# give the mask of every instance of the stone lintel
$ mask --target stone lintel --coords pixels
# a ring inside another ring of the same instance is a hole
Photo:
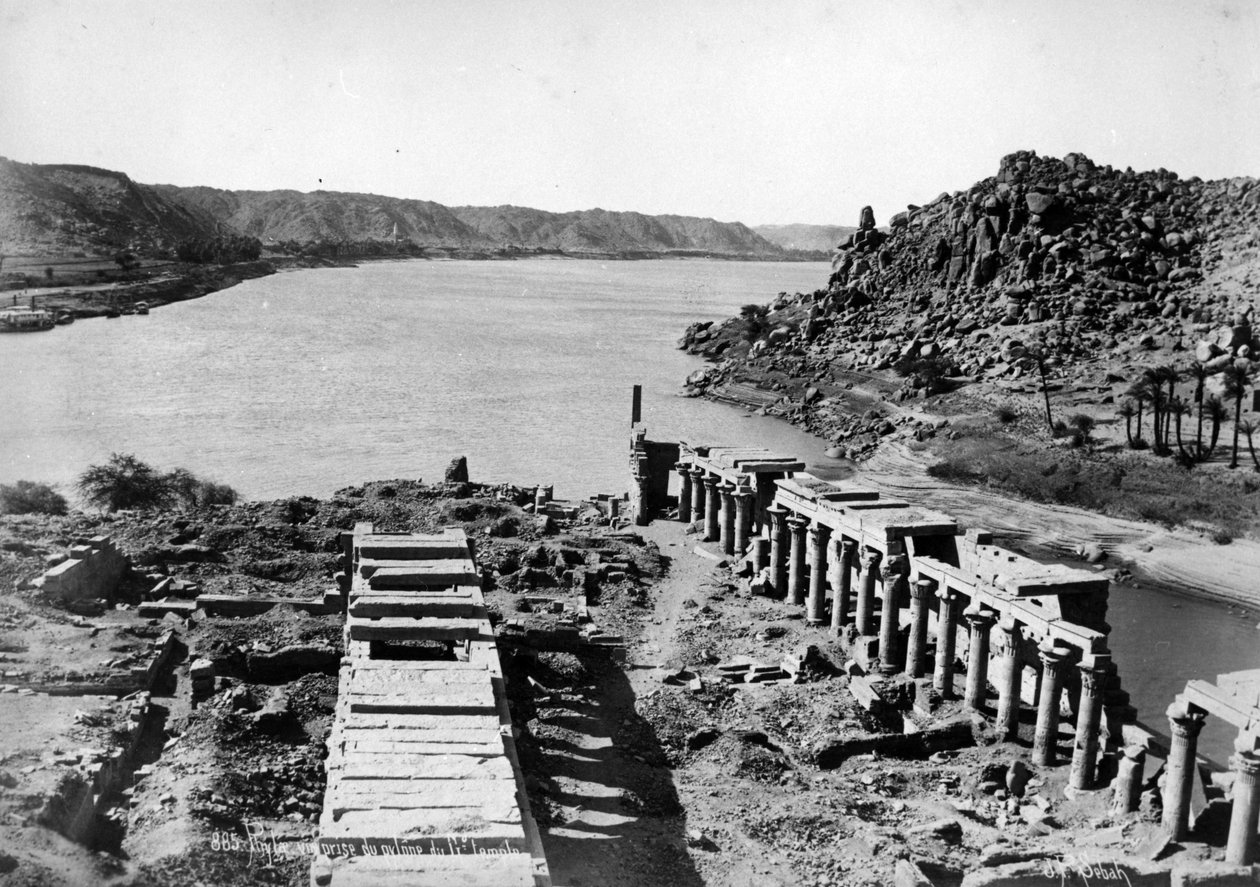
[[[1208,681],[1200,680],[1189,680],[1182,694],[1178,698],[1226,721],[1241,730],[1257,727],[1260,711],[1253,705],[1248,705],[1238,697],[1227,693]]]

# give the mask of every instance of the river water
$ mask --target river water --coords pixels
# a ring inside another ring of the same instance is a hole
[[[727,318],[748,302],[764,303],[781,291],[810,291],[826,283],[828,264],[750,263],[691,260],[624,262],[530,260],[516,262],[416,261],[290,272],[253,280],[201,299],[162,307],[150,315],[83,321],[42,334],[0,336],[0,482],[29,479],[70,487],[76,474],[114,452],[129,452],[165,471],[176,466],[233,486],[249,499],[325,494],[366,480],[405,477],[438,480],[452,456],[467,455],[474,480],[553,484],[558,498],[625,491],[631,386],[644,385],[644,419],[652,438],[761,446],[802,457],[817,474],[833,474],[840,466],[822,455],[824,443],[780,421],[678,395],[682,380],[702,363],[674,347],[689,322]],[[1185,600],[1155,589],[1115,588],[1111,600],[1112,645],[1124,679],[1145,722],[1164,730],[1163,710],[1188,677],[1214,677],[1218,671],[1260,666],[1255,620],[1221,606]],[[1219,760],[1226,756],[1229,733],[1215,724],[1205,736],[1203,749]]]

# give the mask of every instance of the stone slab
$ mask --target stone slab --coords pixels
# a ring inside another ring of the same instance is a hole
[[[368,535],[360,536],[357,541],[356,550],[359,559],[430,560],[470,557],[466,536],[461,531],[459,535],[425,536],[404,536]]]
[[[367,618],[387,616],[425,616],[443,618],[468,618],[487,619],[487,614],[483,604],[470,595],[458,596],[444,594],[428,600],[391,595],[351,595],[348,611],[352,616]]]
[[[422,617],[418,618],[398,617],[383,617],[368,619],[352,616],[347,618],[348,636],[351,640],[432,640],[447,641],[477,639],[484,633],[489,634],[487,621],[483,619]]]
[[[533,859],[525,853],[507,855],[433,856],[418,857],[398,856],[362,856],[338,857],[323,870],[318,861],[314,864],[312,881],[328,887],[536,887]]]
[[[512,768],[506,757],[489,758],[473,755],[442,754],[372,753],[352,752],[346,756],[329,756],[328,765],[332,779],[332,771],[336,771],[341,779],[369,780],[402,778],[415,780],[438,779],[514,779]]]

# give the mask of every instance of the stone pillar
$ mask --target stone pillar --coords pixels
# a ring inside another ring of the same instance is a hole
[[[831,619],[832,634],[839,635],[847,617],[851,594],[851,585],[853,565],[856,555],[856,542],[833,537],[831,559],[831,584],[833,597]]]
[[[1227,864],[1239,866],[1250,865],[1257,859],[1257,826],[1260,809],[1260,796],[1257,792],[1257,775],[1260,771],[1260,757],[1253,751],[1240,750],[1228,761],[1235,774],[1231,818],[1225,860]]]
[[[1081,691],[1076,723],[1070,774],[1070,786],[1076,789],[1089,789],[1093,787],[1096,774],[1104,683],[1107,676],[1104,666],[1110,659],[1106,656],[1087,657],[1080,665],[1081,679]]]
[[[1050,766],[1055,764],[1063,670],[1065,665],[1064,656],[1055,648],[1047,644],[1038,649],[1043,666],[1037,719],[1032,759],[1037,765]]]
[[[816,522],[809,529],[811,545],[809,591],[806,616],[807,623],[813,625],[823,624],[825,620],[825,605],[827,578],[827,550],[830,540],[831,528]]]
[[[691,484],[692,478],[690,466],[680,462],[675,465],[680,481],[678,500],[678,517],[681,523],[689,523],[691,519],[692,501],[692,493]]]
[[[999,676],[999,700],[997,716],[997,730],[1004,740],[1017,736],[1021,703],[1020,696],[1022,677],[1022,668],[1019,655],[1021,633],[1018,622],[1009,616],[1002,618],[998,625],[1003,648],[1002,665]]]
[[[704,482],[705,470],[697,466],[690,471],[692,500],[690,518],[692,522],[703,520],[705,515],[705,489]]]
[[[720,477],[711,474],[704,478],[706,507],[705,516],[705,541],[718,541],[720,537],[720,516],[721,496],[719,491]]]
[[[986,698],[990,643],[990,632],[995,620],[993,610],[980,606],[978,601],[967,608],[964,615],[969,626],[969,648],[965,695],[964,699],[967,707],[977,711],[982,709]]]
[[[1171,743],[1164,777],[1162,826],[1174,842],[1185,838],[1188,830],[1188,820],[1193,781],[1197,777],[1196,756],[1197,738],[1204,724],[1205,713],[1176,700],[1167,710],[1170,725]]]
[[[857,631],[860,636],[873,635],[873,620],[875,580],[881,558],[880,552],[866,548],[861,555],[861,573],[857,597],[855,621]]]
[[[753,493],[750,486],[745,482],[740,484],[735,493],[736,509],[735,552],[736,556],[742,556],[747,550],[752,530],[753,516]]]
[[[945,699],[953,698],[953,665],[955,657],[957,606],[960,595],[945,585],[937,589],[939,612],[935,667],[933,675],[933,687]]]
[[[720,551],[729,556],[735,554],[735,485],[729,482],[725,482],[720,485],[721,507],[720,514],[719,543]]]
[[[904,556],[896,555],[886,560],[881,571],[881,577],[883,581],[883,596],[879,638],[879,672],[888,676],[901,670],[901,662],[896,654],[899,626],[899,604],[907,582],[905,574],[906,560]]]
[[[1114,783],[1112,809],[1120,815],[1136,811],[1139,807],[1142,788],[1146,751],[1142,746],[1132,745],[1124,748],[1123,757],[1119,764]]]
[[[773,504],[766,509],[770,520],[770,562],[769,566],[772,585],[776,597],[785,597],[787,592],[788,567],[787,510],[778,504]]]
[[[806,529],[809,523],[807,519],[793,515],[786,521],[791,530],[791,541],[788,585],[789,599],[793,605],[803,606],[805,602]]]
[[[921,578],[910,585],[910,629],[907,648],[905,669],[910,678],[918,678],[924,676],[928,619],[928,611],[927,602],[936,585],[934,580]]]

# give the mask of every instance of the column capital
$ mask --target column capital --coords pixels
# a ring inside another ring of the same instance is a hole
[[[820,542],[824,542],[828,540],[832,532],[832,528],[815,520],[809,527],[809,532],[814,538]]]
[[[1107,675],[1107,671],[1092,664],[1079,663],[1082,692],[1091,695],[1095,695],[1103,688],[1103,684]]]
[[[736,489],[736,485],[732,482],[723,480],[718,487],[719,491],[725,496],[733,495]]]
[[[1066,652],[1059,648],[1046,644],[1038,646],[1038,654],[1045,671],[1051,675],[1058,675],[1063,667],[1067,662]]]
[[[720,477],[714,474],[706,474],[708,475],[702,479],[705,485],[711,488],[716,488],[721,481]]]
[[[869,548],[864,548],[861,552],[860,557],[860,561],[864,572],[874,569],[878,569],[883,555],[877,550]]]
[[[939,601],[944,604],[951,604],[960,599],[960,593],[948,586],[941,585],[936,588],[936,595]]]
[[[919,578],[915,582],[911,583],[910,588],[911,595],[914,600],[927,601],[937,585],[936,581],[928,578]]]
[[[771,517],[778,518],[778,517],[787,515],[787,509],[777,503],[771,503],[765,510]]]
[[[883,559],[880,568],[881,577],[885,583],[893,582],[899,577],[908,573],[908,562],[904,555],[894,555]]]
[[[1131,744],[1123,748],[1122,752],[1125,758],[1132,761],[1145,762],[1147,752],[1144,746],[1136,744]]]
[[[698,480],[706,473],[705,469],[697,465],[691,465],[690,472],[693,477]]]
[[[1254,752],[1240,751],[1231,756],[1228,761],[1230,769],[1241,776],[1247,776],[1254,777],[1260,774],[1260,755]]]
[[[1175,738],[1190,739],[1197,737],[1205,724],[1206,712],[1178,700],[1171,703],[1166,712],[1172,733]]]
[[[857,552],[857,545],[856,541],[845,539],[839,541],[841,541],[842,550],[846,555],[851,556]]]
[[[689,473],[692,469],[692,465],[684,461],[675,462],[674,468],[681,473]]]
[[[787,522],[790,527],[795,531],[799,531],[802,530],[809,525],[809,520],[797,514],[793,513],[788,517]]]
[[[970,626],[988,628],[995,624],[997,620],[997,613],[989,607],[983,605],[978,601],[973,601],[962,614]]]
[[[735,490],[734,495],[740,499],[746,500],[752,498],[754,494],[750,486],[743,484],[739,484]]]

